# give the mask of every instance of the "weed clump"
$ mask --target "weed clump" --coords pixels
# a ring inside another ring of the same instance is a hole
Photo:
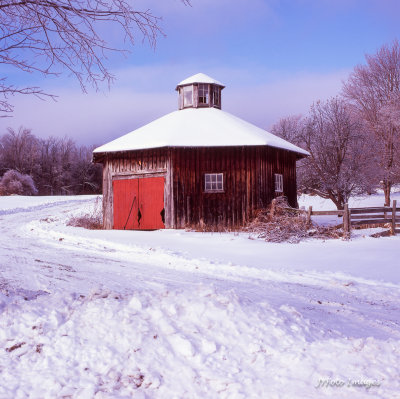
[[[68,226],[78,227],[82,227],[88,229],[94,230],[98,230],[103,229],[103,222],[102,203],[102,199],[99,197],[94,204],[93,209],[86,213],[80,215],[74,216],[69,219],[67,223]]]

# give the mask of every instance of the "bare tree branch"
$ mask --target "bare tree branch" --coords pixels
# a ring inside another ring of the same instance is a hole
[[[158,35],[164,35],[160,27],[161,18],[155,15],[150,10],[136,11],[129,0],[8,0],[0,2],[0,64],[8,65],[26,72],[38,72],[46,75],[52,74],[57,76],[68,70],[78,81],[84,92],[89,84],[97,89],[100,82],[111,84],[114,78],[105,64],[108,54],[114,52],[124,52],[136,43],[136,38],[139,33],[143,41],[147,40],[150,46],[155,47]],[[6,75],[1,78],[0,92],[3,97],[0,103],[0,112],[7,113],[13,112],[9,99],[11,94],[32,94],[42,96],[50,96],[36,87],[17,88],[6,84]],[[110,25],[118,28],[123,37],[123,46],[114,46],[106,39],[105,30]],[[181,0],[185,5],[190,5],[189,0]]]

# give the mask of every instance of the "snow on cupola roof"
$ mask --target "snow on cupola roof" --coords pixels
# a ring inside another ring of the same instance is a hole
[[[211,107],[221,109],[221,92],[224,87],[220,82],[202,73],[198,73],[180,82],[176,88],[179,94],[179,109],[181,110],[187,108],[198,108]]]
[[[203,73],[199,73],[192,76],[191,76],[184,80],[179,83],[178,84],[176,90],[177,90],[179,86],[181,86],[199,83],[208,84],[212,84],[220,86],[223,88],[225,87],[222,83]]]

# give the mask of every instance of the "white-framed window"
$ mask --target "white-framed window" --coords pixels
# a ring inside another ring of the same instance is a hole
[[[280,173],[275,173],[275,192],[279,193],[283,193],[283,175],[279,174]]]
[[[275,174],[275,192],[283,192],[283,175],[281,174]]]
[[[224,184],[223,173],[206,173],[205,176],[205,191],[208,192],[220,192],[224,191]]]
[[[191,86],[184,86],[183,89],[183,106],[185,107],[189,107],[193,106],[193,86],[189,85]]]
[[[209,104],[209,85],[207,84],[199,84],[198,87],[198,103],[201,104]]]

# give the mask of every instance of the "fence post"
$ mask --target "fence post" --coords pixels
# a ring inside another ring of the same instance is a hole
[[[350,237],[350,218],[348,206],[347,202],[344,206],[343,223],[344,238],[347,239],[351,238]]]
[[[350,237],[350,236],[352,228],[351,223],[351,210],[352,209],[348,208],[348,227],[349,239]],[[348,204],[347,205],[348,207]]]
[[[310,226],[311,224],[312,207],[313,206],[309,206],[307,214],[307,218],[306,220],[307,226]]]
[[[397,201],[395,200],[393,200],[392,209],[392,216],[391,231],[391,235],[395,235],[396,234],[395,230],[396,226],[396,207]]]

